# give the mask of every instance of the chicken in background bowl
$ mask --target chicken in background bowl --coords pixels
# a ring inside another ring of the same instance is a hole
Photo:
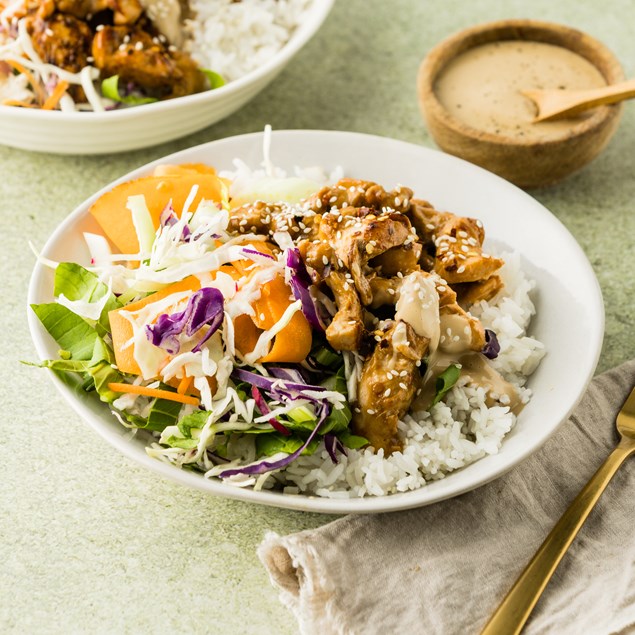
[[[0,105],[70,112],[77,110],[91,110],[95,112],[145,104],[194,94],[221,87],[228,81],[234,81],[269,61],[289,40],[305,15],[312,0],[294,0],[285,3],[274,0],[248,0],[238,3],[227,0],[203,1],[157,0],[0,0]]]

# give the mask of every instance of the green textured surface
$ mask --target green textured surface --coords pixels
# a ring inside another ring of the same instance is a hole
[[[627,76],[635,75],[635,40],[632,36],[633,0],[606,0],[599,2],[499,0],[339,0],[322,30],[270,87],[236,115],[206,130],[176,142],[138,152],[104,157],[56,157],[0,148],[0,258],[4,305],[0,317],[0,386],[4,415],[1,442],[0,499],[3,511],[0,538],[0,631],[20,633],[117,632],[258,633],[296,633],[294,620],[279,603],[254,553],[266,529],[286,533],[323,524],[328,517],[265,508],[216,498],[161,480],[125,459],[88,429],[62,400],[43,371],[20,365],[18,360],[35,358],[25,319],[26,290],[33,263],[27,240],[40,247],[63,218],[87,196],[123,173],[173,151],[218,138],[262,129],[266,122],[277,128],[324,128],[368,132],[433,146],[419,115],[415,93],[416,68],[428,49],[450,33],[476,23],[513,16],[560,21],[588,32],[609,45],[623,62]],[[635,356],[635,322],[632,318],[635,278],[633,273],[635,230],[635,111],[627,104],[621,128],[607,150],[593,164],[558,187],[532,192],[571,230],[591,260],[603,289],[607,314],[606,336],[599,371]]]

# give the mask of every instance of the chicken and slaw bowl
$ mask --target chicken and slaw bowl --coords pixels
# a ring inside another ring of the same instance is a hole
[[[312,169],[289,178],[266,162],[265,170],[252,170],[240,161],[232,174],[219,174],[209,165],[159,165],[151,176],[121,184],[97,200],[90,210],[104,232],[85,236],[92,258],[91,264],[54,263],[56,302],[34,305],[33,310],[60,347],[60,358],[43,363],[57,372],[81,374],[85,391],[95,391],[124,426],[147,433],[149,455],[235,486],[279,489],[286,493],[340,498],[387,494],[416,489],[486,455],[496,453],[531,392],[523,385],[544,354],[544,346],[526,333],[534,309],[530,296],[534,284],[524,277],[516,254],[486,254],[483,249],[484,229],[479,221],[438,210],[404,186],[391,187]]]

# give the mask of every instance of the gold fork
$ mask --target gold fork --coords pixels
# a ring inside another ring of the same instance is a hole
[[[616,423],[620,439],[617,446],[574,500],[547,537],[482,631],[482,635],[517,635],[521,630],[564,555],[608,484],[618,469],[629,456],[635,452],[635,386],[619,412]]]

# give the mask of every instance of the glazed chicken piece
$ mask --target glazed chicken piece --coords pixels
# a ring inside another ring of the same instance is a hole
[[[142,7],[137,0],[29,0],[29,7],[38,8],[39,17],[47,17],[56,12],[68,14],[80,19],[87,19],[100,12],[109,10],[113,12],[113,21],[117,25],[133,24],[139,19],[143,11]]]
[[[379,276],[372,276],[369,281],[372,294],[372,301],[370,305],[372,309],[387,305],[394,305],[399,297],[399,290],[404,278],[397,277],[387,278]]]
[[[92,35],[90,28],[87,24],[71,15],[56,13],[48,17],[43,18],[36,14],[26,18],[27,29],[36,52],[44,62],[56,65],[63,69],[73,73],[77,73],[88,64],[87,58],[90,54]]]
[[[158,98],[172,98],[191,94],[205,90],[205,77],[189,55],[176,51],[170,52],[168,48],[147,32],[127,27],[107,27],[97,32],[93,41],[92,50],[95,66],[100,69],[103,78],[119,74],[119,82],[121,86],[131,83]]]
[[[258,202],[241,206],[231,210],[228,227],[228,232],[239,233],[251,233],[267,235],[271,233],[271,222],[272,212],[279,210],[280,206],[259,201]]]
[[[383,334],[370,357],[365,361],[359,383],[357,408],[353,416],[353,429],[355,433],[368,439],[371,446],[376,450],[383,449],[386,456],[403,448],[397,433],[398,420],[404,416],[410,407],[421,378],[417,364],[427,352],[429,343],[427,338],[419,336],[409,324],[403,321],[393,322]]]
[[[342,179],[332,186],[325,186],[307,201],[307,206],[318,212],[326,211],[333,207],[340,209],[348,207],[360,208],[367,207],[378,211],[385,210],[392,210],[406,212],[409,208],[413,192],[408,188],[400,186],[388,192],[380,185],[373,182],[353,179]]]
[[[398,275],[400,273],[405,276],[412,271],[420,269],[420,262],[422,247],[420,243],[416,242],[408,242],[408,243],[392,248],[369,261],[369,265],[383,276],[389,277]]]
[[[440,348],[445,352],[454,353],[468,350],[479,352],[483,350],[486,342],[485,331],[480,321],[472,316],[456,303],[440,307],[439,314],[441,322],[441,341]]]
[[[288,231],[294,239],[300,236],[312,238],[314,233],[314,229],[319,223],[320,216],[312,212],[306,214],[300,213],[299,209],[288,206],[260,201],[256,201],[230,210],[229,231],[235,233],[253,233],[265,235],[270,235],[278,231]]]
[[[443,224],[454,215],[446,212],[441,212],[437,210],[427,201],[420,199],[412,199],[410,206],[407,212],[408,216],[416,230],[420,240],[425,243],[427,241],[433,241]]]
[[[346,215],[331,212],[323,215],[319,227],[317,242],[313,241],[304,245],[302,251],[307,263],[319,272],[327,265],[327,259],[333,267],[344,268],[350,272],[363,305],[372,303],[372,293],[364,269],[369,260],[376,257],[394,247],[403,245],[411,235],[409,222],[406,216],[397,212],[390,212],[378,215],[368,208],[349,208]]]
[[[352,281],[347,280],[345,275],[337,271],[332,271],[325,281],[333,293],[338,310],[326,330],[327,340],[334,349],[339,350],[357,351],[360,347],[364,328],[362,307]]]
[[[457,284],[453,285],[456,290],[458,301],[463,307],[469,307],[480,301],[488,301],[495,297],[504,285],[499,275],[493,275],[485,280],[469,283]]]
[[[484,237],[484,230],[481,222],[475,219],[453,216],[445,221],[437,230],[435,243],[437,249],[434,270],[450,284],[456,283],[480,281],[490,277],[504,264],[503,260],[483,253],[482,248]]]

